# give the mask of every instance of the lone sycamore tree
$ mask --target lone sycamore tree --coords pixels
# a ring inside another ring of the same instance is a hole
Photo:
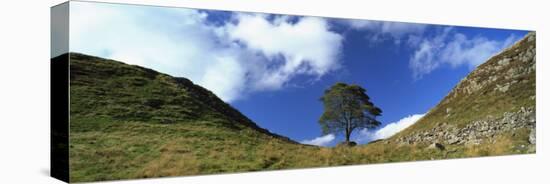
[[[325,91],[323,96],[319,99],[323,102],[324,107],[324,111],[319,121],[324,135],[335,133],[333,134],[345,133],[346,144],[350,144],[350,136],[353,131],[359,128],[374,128],[382,124],[376,120],[376,117],[381,115],[382,110],[374,105],[367,94],[365,89],[357,85],[350,85],[343,83],[337,83]]]

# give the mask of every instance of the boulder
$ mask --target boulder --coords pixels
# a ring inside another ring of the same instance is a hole
[[[459,142],[459,141],[458,137],[454,136],[453,136],[449,139],[448,139],[447,143],[450,144],[455,144]]]
[[[445,148],[442,144],[435,142],[428,146],[428,149],[434,149],[441,150],[445,150]]]
[[[500,65],[508,65],[509,64],[511,59],[509,58],[505,58],[498,61],[499,66]]]

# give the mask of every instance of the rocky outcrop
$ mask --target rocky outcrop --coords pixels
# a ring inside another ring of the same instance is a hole
[[[468,124],[462,128],[458,128],[445,122],[441,122],[438,126],[429,130],[421,131],[417,131],[407,136],[401,137],[396,140],[398,144],[437,143],[442,143],[451,145],[456,144],[474,145],[479,144],[484,140],[493,141],[493,138],[498,134],[505,132],[511,132],[523,128],[530,129],[532,136],[529,137],[531,144],[535,144],[535,138],[534,134],[536,125],[535,112],[534,108],[521,108],[521,111],[509,113],[504,113],[503,117],[496,119],[489,118],[484,120],[475,121]]]
[[[483,143],[495,143],[498,135],[511,135],[516,139],[524,140],[532,149],[536,143],[535,94],[536,76],[536,47],[535,43],[536,37],[535,33],[531,32],[515,44],[495,55],[479,66],[457,84],[441,102],[433,108],[421,119],[416,123],[395,136],[386,141],[403,145],[410,144],[424,144],[431,148],[441,149],[449,145],[477,145]],[[519,129],[531,131],[526,136],[522,130],[521,136],[516,136]]]
[[[534,32],[525,35],[527,36],[522,40],[524,43],[515,45],[502,51],[502,52],[490,59],[495,59],[495,62],[488,62],[482,65],[475,70],[467,77],[462,80],[450,93],[450,98],[446,98],[444,102],[449,101],[458,96],[463,95],[470,95],[487,86],[494,86],[493,90],[505,93],[510,89],[510,86],[520,82],[526,82],[522,76],[525,76],[536,71],[536,51],[535,42],[536,36]],[[520,65],[523,67],[516,67]]]

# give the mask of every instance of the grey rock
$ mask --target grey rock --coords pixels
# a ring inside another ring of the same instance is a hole
[[[435,142],[431,144],[428,146],[428,149],[434,149],[441,150],[445,150],[445,148],[442,144]]]
[[[529,35],[528,39],[528,43],[529,42],[535,41],[535,35]]]
[[[500,65],[504,65],[504,66],[509,64],[511,59],[509,58],[505,58],[498,61],[499,66]]]
[[[459,142],[459,139],[457,137],[454,137],[450,138],[448,141],[447,139],[447,143],[453,145],[451,144],[455,144]]]
[[[497,87],[495,89],[503,93],[507,92],[509,89],[510,85],[511,84],[507,83],[503,85],[502,86],[497,84]]]
[[[510,132],[514,133],[514,130],[521,128],[535,129],[535,111],[534,107],[524,108],[520,108],[517,112],[506,112],[499,116],[489,116],[485,119],[471,122],[463,128],[458,128],[452,125],[445,123],[436,123],[437,126],[428,130],[422,131],[415,131],[410,135],[397,140],[399,144],[432,143],[435,141],[441,142],[450,145],[460,145],[464,144],[471,145],[475,145],[479,144],[483,141],[486,140],[490,142],[494,142],[493,137],[504,132]],[[534,140],[535,133],[533,132],[530,140]]]

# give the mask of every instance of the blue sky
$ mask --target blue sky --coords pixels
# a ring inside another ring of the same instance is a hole
[[[384,124],[377,130],[358,130],[352,137],[363,144],[374,139],[385,138],[412,124],[436,104],[464,77],[477,66],[493,55],[523,37],[527,31],[373,21],[336,19],[328,18],[194,10],[190,9],[77,2],[71,2],[71,19],[70,50],[148,67],[174,76],[185,77],[210,90],[260,125],[274,132],[308,144],[332,146],[343,138],[339,135],[322,135],[317,121],[323,110],[319,98],[324,90],[336,82],[359,84],[364,87],[374,103],[384,111],[380,119]]]

